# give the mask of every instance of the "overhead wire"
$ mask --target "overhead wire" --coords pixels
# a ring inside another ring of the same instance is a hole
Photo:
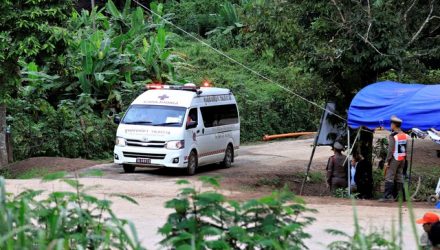
[[[182,32],[200,43],[226,58],[230,61],[242,67],[250,72],[271,83],[301,99],[304,101],[309,103],[316,107],[333,115],[346,122],[348,120],[332,111],[327,109],[295,92],[287,87],[279,83],[264,75],[250,67],[240,62],[218,49],[194,35],[175,24],[170,21],[166,19],[143,4],[136,0],[133,0],[136,4],[143,8],[152,14],[158,17],[165,22],[171,26]]]
[[[345,118],[328,109],[321,106],[315,102],[308,99],[279,83],[264,75],[250,67],[240,62],[218,49],[194,35],[168,20],[166,19],[143,4],[136,0],[132,0],[141,7],[150,12],[151,14],[156,16],[171,26],[182,32],[200,43],[221,55],[230,61],[242,67],[250,72],[271,83],[301,99],[306,102],[311,104],[316,107],[333,115],[346,122],[349,122]],[[367,132],[372,132],[363,128],[359,128],[352,147],[347,150],[349,150],[348,154],[351,154],[357,140],[358,140],[361,130]],[[348,157],[344,160],[344,165],[348,158]]]

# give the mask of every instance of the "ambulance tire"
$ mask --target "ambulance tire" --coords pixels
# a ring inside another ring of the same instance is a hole
[[[189,175],[194,175],[198,166],[198,159],[197,154],[193,149],[190,154],[188,158],[188,165],[186,169],[186,174]]]
[[[124,164],[123,167],[125,173],[134,173],[136,167],[132,165],[130,165]]]
[[[225,151],[225,155],[223,161],[221,162],[221,166],[224,168],[228,168],[232,167],[233,157],[234,154],[232,145],[228,145]]]

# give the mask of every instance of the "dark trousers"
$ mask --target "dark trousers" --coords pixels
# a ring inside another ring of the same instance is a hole
[[[399,161],[392,159],[386,173],[385,178],[385,187],[384,198],[396,198],[398,193],[401,191],[403,192],[403,185],[404,181],[403,174],[403,170],[405,166],[405,160]]]
[[[343,178],[335,177],[333,177],[331,181],[331,191],[333,192],[338,189],[342,188],[346,188],[347,186],[347,179]]]
[[[368,199],[372,198],[373,195],[372,194],[373,187],[372,183],[360,183],[358,184],[357,185],[357,193],[359,193],[359,198]]]
[[[405,160],[399,161],[392,159],[390,163],[389,167],[386,173],[385,180],[386,182],[390,182],[395,183],[393,182],[402,183],[404,182],[403,175],[403,171],[405,164]]]

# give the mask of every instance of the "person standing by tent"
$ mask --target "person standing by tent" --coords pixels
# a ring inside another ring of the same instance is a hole
[[[391,118],[391,126],[392,132],[389,137],[388,154],[385,163],[385,186],[384,197],[379,201],[394,201],[396,197],[394,197],[394,190],[398,190],[398,193],[403,193],[404,190],[403,185],[404,181],[403,174],[403,167],[404,169],[407,153],[408,135],[401,130],[402,120],[396,116],[394,114]]]
[[[342,144],[336,141],[333,146],[334,155],[329,158],[326,170],[327,170],[327,184],[332,192],[340,188],[347,188],[347,170],[348,166],[347,157],[341,153],[344,148]]]
[[[356,189],[352,189],[352,193],[359,193],[358,198],[363,199],[370,199],[372,196],[373,185],[372,168],[371,164],[363,158],[360,154],[353,155],[352,164],[350,179],[352,182],[354,181]],[[353,166],[355,166],[355,170],[353,173]]]

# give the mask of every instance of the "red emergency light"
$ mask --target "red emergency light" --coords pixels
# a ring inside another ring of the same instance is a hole
[[[204,80],[201,85],[203,87],[212,87],[212,83],[208,80]]]
[[[152,84],[147,84],[146,87],[148,90],[155,89],[163,89],[164,87],[164,85],[160,83],[150,83]]]

